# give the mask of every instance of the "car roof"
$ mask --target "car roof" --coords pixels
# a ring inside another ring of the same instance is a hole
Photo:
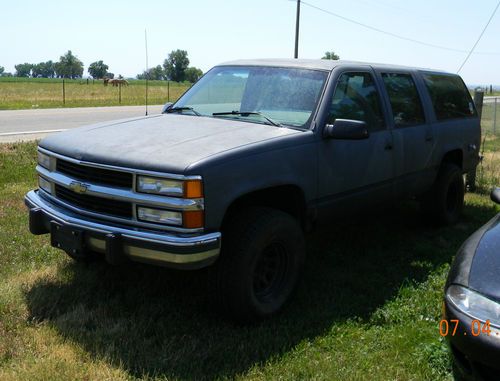
[[[365,65],[378,69],[393,70],[415,70],[447,74],[452,74],[439,70],[429,69],[405,66],[379,63],[342,60],[312,59],[297,59],[285,58],[273,59],[270,58],[266,59],[247,59],[230,61],[222,63],[216,66],[258,66],[281,67],[300,68],[318,70],[326,70],[330,71],[336,67],[342,66]]]

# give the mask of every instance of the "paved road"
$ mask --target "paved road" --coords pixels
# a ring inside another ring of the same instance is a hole
[[[145,106],[121,106],[119,107],[96,107],[53,109],[21,110],[4,110],[0,111],[0,143],[24,140],[30,140],[39,139],[50,133],[94,123],[105,121],[145,115]],[[154,105],[148,107],[148,113],[151,115],[160,113],[162,105]]]
[[[500,97],[496,96],[485,96],[483,100],[483,103],[495,103],[495,98],[497,99],[497,103],[500,104]]]

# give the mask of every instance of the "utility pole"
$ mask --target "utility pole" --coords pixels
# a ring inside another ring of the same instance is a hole
[[[297,0],[296,22],[295,41],[295,47],[294,58],[297,59],[298,57],[298,52],[299,36],[299,32],[300,12],[300,0]]]

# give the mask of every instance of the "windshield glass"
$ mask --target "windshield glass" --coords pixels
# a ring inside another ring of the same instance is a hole
[[[174,107],[187,107],[191,108],[201,115],[223,117],[268,124],[269,120],[284,125],[306,128],[310,118],[317,104],[327,77],[328,72],[303,69],[266,67],[220,66],[211,70],[175,103]]]

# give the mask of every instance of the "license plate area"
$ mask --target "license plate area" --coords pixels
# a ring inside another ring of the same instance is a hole
[[[84,255],[85,244],[84,237],[84,231],[80,229],[69,226],[65,226],[58,223],[54,221],[51,221],[51,246],[58,248],[75,255]]]

